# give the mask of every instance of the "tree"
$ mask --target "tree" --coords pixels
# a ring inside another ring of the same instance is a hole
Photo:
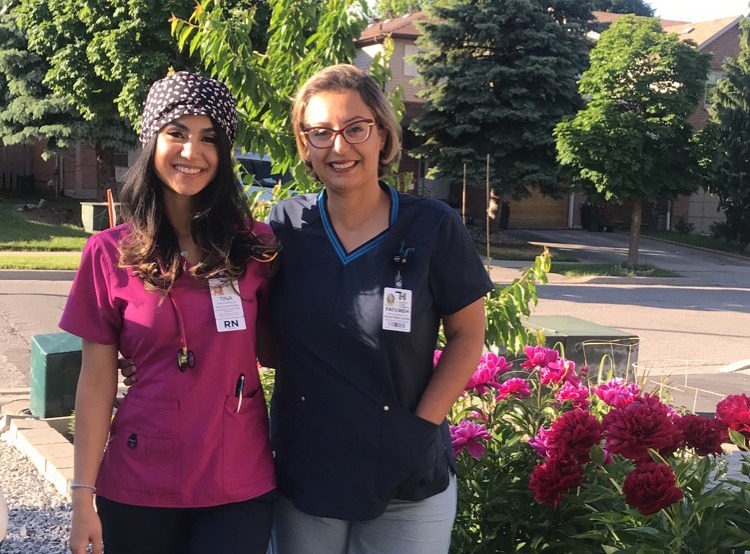
[[[654,15],[654,10],[648,3],[641,0],[593,0],[593,10],[602,11],[611,13],[630,14],[641,16],[650,17]]]
[[[374,7],[374,13],[380,18],[392,18],[399,17],[403,15],[420,11],[431,0],[377,0]]]
[[[67,101],[86,123],[84,137],[96,149],[98,165],[98,182],[105,185],[114,178],[113,149],[133,146],[137,140],[133,130],[138,125],[142,106],[151,83],[167,74],[169,67],[177,70],[194,68],[197,64],[179,53],[170,32],[169,20],[173,15],[187,17],[195,7],[195,0],[163,0],[159,2],[147,0],[19,0],[18,21],[28,40],[29,49],[37,53],[48,65],[43,81],[54,95]],[[232,5],[240,0],[231,0]],[[249,9],[251,3],[244,2]]]
[[[574,117],[560,123],[555,130],[559,162],[583,183],[592,186],[607,199],[632,202],[630,237],[627,265],[631,268],[637,267],[642,202],[691,193],[697,188],[699,179],[698,151],[688,119],[702,95],[708,70],[708,55],[699,52],[691,42],[680,42],[676,35],[663,33],[658,20],[627,15],[617,20],[601,37],[591,53],[591,65],[580,81],[580,93],[590,99],[589,104]]]
[[[740,51],[737,59],[729,58],[724,65],[725,76],[717,85],[710,110],[711,120],[702,134],[703,139],[708,139],[714,164],[709,176],[707,189],[720,198],[720,206],[725,210],[726,222],[716,230],[729,240],[736,240],[742,242],[750,242],[750,20],[742,18],[740,25],[741,30]]]
[[[48,152],[64,148],[85,134],[85,125],[83,120],[64,98],[54,94],[42,82],[48,68],[44,60],[37,54],[28,50],[27,42],[23,34],[18,28],[16,22],[18,2],[8,2],[0,15],[0,139],[4,145],[28,144],[41,139],[48,139]]]
[[[354,39],[359,36],[366,25],[367,6],[364,0],[319,0],[303,2],[296,0],[269,0],[271,14],[265,51],[257,51],[251,37],[256,23],[246,9],[229,9],[219,0],[202,0],[188,20],[175,19],[172,32],[178,39],[178,47],[191,56],[195,55],[206,71],[226,83],[238,101],[239,125],[237,141],[245,150],[259,152],[267,151],[273,159],[275,173],[291,171],[299,188],[312,185],[297,155],[290,119],[291,102],[299,86],[314,73],[328,65],[353,61],[355,54]]]
[[[585,30],[591,14],[588,2],[577,0],[455,0],[427,6],[428,20],[422,26],[423,34],[418,43],[425,51],[416,57],[425,100],[425,113],[414,121],[412,129],[427,139],[416,154],[427,159],[432,166],[427,176],[460,183],[465,162],[469,174],[482,177],[477,181],[484,182],[486,156],[490,155],[490,178],[493,188],[499,193],[520,197],[528,194],[528,186],[537,185],[545,192],[558,195],[560,190],[552,130],[564,116],[574,113],[581,103],[575,83],[586,64]]]

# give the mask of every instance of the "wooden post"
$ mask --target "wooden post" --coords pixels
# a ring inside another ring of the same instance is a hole
[[[490,156],[491,155],[487,154],[486,163],[486,261],[488,274],[490,271],[490,218],[489,214],[490,196],[490,180],[489,176]]]
[[[111,228],[115,226],[116,222],[112,192],[111,188],[107,188],[106,190],[107,204],[108,208],[109,226]]]

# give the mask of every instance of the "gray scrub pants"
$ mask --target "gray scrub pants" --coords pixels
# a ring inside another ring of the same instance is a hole
[[[455,518],[457,497],[455,476],[451,476],[449,485],[445,491],[421,501],[392,500],[382,515],[375,519],[364,521],[350,521],[309,515],[296,509],[291,501],[281,495],[277,496],[269,554],[441,554],[449,551],[452,526]]]

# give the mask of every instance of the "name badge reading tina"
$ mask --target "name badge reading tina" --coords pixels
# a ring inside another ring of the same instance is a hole
[[[412,294],[412,290],[385,287],[383,296],[382,329],[401,332],[410,332],[411,328]]]
[[[212,304],[218,332],[226,332],[246,330],[246,323],[242,303],[242,299],[238,293],[239,289],[237,281],[233,281],[231,284],[225,280],[219,279],[210,279],[209,284],[211,295]]]

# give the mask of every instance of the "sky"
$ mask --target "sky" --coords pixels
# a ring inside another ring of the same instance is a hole
[[[695,22],[705,21],[738,15],[747,15],[749,11],[748,6],[748,0],[645,0],[655,11],[655,15],[664,19]]]

